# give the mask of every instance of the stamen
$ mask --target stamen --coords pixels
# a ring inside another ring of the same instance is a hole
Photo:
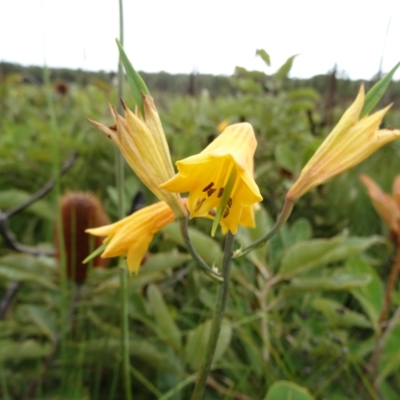
[[[217,189],[211,189],[209,190],[208,190],[207,194],[209,198],[216,190]]]
[[[229,215],[229,211],[230,211],[229,207],[226,207],[223,214],[223,218],[225,218]]]
[[[232,201],[233,203],[232,198],[229,198],[228,203],[227,204],[229,208],[232,206]]]
[[[224,188],[220,188],[217,196],[219,198],[223,195],[224,191]]]
[[[196,213],[199,210],[206,199],[207,198],[201,198],[203,199],[199,199],[196,204],[195,211]]]
[[[215,182],[212,182],[206,186],[206,187],[201,191],[206,192],[213,187],[214,183]],[[215,188],[214,190],[216,190]]]
[[[217,212],[213,209],[210,209],[208,213],[208,215],[215,217],[216,213]]]

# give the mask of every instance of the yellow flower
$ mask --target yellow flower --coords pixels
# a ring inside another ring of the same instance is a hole
[[[393,197],[382,191],[380,187],[367,175],[361,175],[360,179],[367,188],[369,197],[370,197],[375,209],[379,215],[389,226],[391,230],[398,235],[400,234],[400,213],[399,194],[400,176],[397,176],[393,185]]]
[[[100,257],[105,258],[115,257],[127,253],[127,263],[129,271],[137,274],[139,270],[141,262],[147,251],[150,243],[157,232],[176,219],[175,214],[166,202],[159,202],[144,208],[121,220],[113,224],[97,228],[87,229],[86,232],[92,235],[102,237],[106,236],[104,242],[108,245]],[[182,205],[186,205],[186,199],[182,199]]]
[[[115,125],[108,127],[95,121],[88,120],[114,141],[119,148],[127,162],[142,182],[160,199],[168,203],[178,217],[184,216],[184,211],[182,207],[179,195],[173,194],[159,188],[160,184],[173,177],[174,171],[171,160],[168,146],[158,113],[152,98],[143,94],[145,118],[137,110],[136,114],[131,111],[124,105],[125,118],[119,115],[113,106],[109,106],[115,122]]]
[[[257,143],[252,126],[247,123],[240,123],[229,126],[209,145],[199,154],[189,157],[176,163],[179,173],[159,187],[175,192],[189,192],[187,206],[190,212],[190,217],[206,217],[210,215],[214,216],[224,195],[227,203],[223,205],[221,224],[235,234],[239,225],[254,227],[253,205],[262,200],[258,187],[253,178],[253,158]]]
[[[392,130],[388,129],[378,130],[380,124],[390,105],[383,109],[369,116],[359,119],[364,103],[364,89],[362,85],[355,101],[344,114],[338,123],[303,169],[300,176],[287,194],[287,199],[294,202],[304,194],[313,188],[323,183],[332,177],[345,171],[356,165],[368,157],[379,148],[400,136],[400,130]]]

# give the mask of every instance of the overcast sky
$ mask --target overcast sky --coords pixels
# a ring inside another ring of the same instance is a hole
[[[368,79],[378,72],[381,58],[384,52],[383,71],[387,73],[400,59],[400,0],[200,0],[124,0],[125,24],[125,49],[136,69],[149,72],[166,71],[172,73],[189,73],[194,70],[203,73],[232,75],[236,65],[272,73],[291,55],[298,54],[291,75],[295,77],[307,77],[326,72],[337,63],[338,69],[353,79],[360,78]],[[101,70],[116,70],[117,51],[114,39],[119,35],[118,0],[0,0],[0,61],[16,62],[27,65],[43,65],[45,58],[48,66]],[[271,55],[272,67],[268,68],[254,53],[260,48],[264,49]],[[394,79],[400,79],[399,71]]]

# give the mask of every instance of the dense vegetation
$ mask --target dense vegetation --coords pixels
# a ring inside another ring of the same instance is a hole
[[[301,198],[287,224],[267,245],[235,261],[228,306],[205,399],[278,399],[267,392],[277,381],[290,381],[307,389],[315,399],[398,399],[400,392],[399,376],[400,352],[398,348],[400,292],[394,287],[387,319],[381,320],[387,283],[392,270],[394,247],[387,238],[388,229],[378,218],[357,175],[368,174],[388,192],[400,168],[399,143],[395,142],[378,151],[371,159]],[[92,269],[84,285],[68,282],[69,299],[63,301],[57,258],[47,255],[20,254],[10,249],[5,239],[0,237],[0,297],[6,298],[17,282],[18,289],[0,319],[0,397],[6,399],[123,399],[121,367],[118,270],[112,262],[107,269]],[[255,230],[241,229],[237,245],[246,244],[266,231],[281,209],[285,193],[312,154],[358,92],[359,83],[337,78],[334,73],[306,80],[288,79],[291,61],[272,75],[237,67],[233,77],[197,75],[142,74],[159,109],[174,161],[198,152],[217,135],[220,122],[248,121],[253,125],[258,141],[255,164],[256,180],[264,198]],[[61,191],[91,191],[100,197],[111,220],[117,220],[114,151],[108,139],[87,122],[87,118],[111,124],[108,103],[117,104],[115,84],[111,74],[52,69],[50,86],[42,85],[42,69],[0,63],[0,210],[4,212],[25,201],[54,176],[54,131],[59,132],[61,160],[65,160],[75,149],[79,154],[77,161],[60,179]],[[177,226],[171,224],[153,241],[148,259],[138,275],[129,279],[129,310],[132,389],[135,399],[188,399],[204,352],[216,285],[197,268],[183,246]],[[59,198],[52,192],[11,218],[8,225],[18,241],[35,249],[52,250],[53,228]],[[195,245],[205,261],[219,265],[223,237],[209,238],[210,221],[194,220],[190,224]],[[384,121],[385,126],[400,127],[400,82],[393,83],[381,103],[397,102]],[[126,167],[126,210],[137,192],[142,191],[149,205],[155,198]],[[60,348],[60,320],[67,317],[66,346]],[[305,391],[299,391],[297,399],[311,399]],[[48,90],[55,120],[45,97]],[[132,99],[126,94],[126,103],[132,105]]]

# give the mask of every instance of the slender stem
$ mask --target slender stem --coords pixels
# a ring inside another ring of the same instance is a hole
[[[228,232],[225,245],[222,269],[222,273],[224,281],[218,286],[217,295],[213,316],[210,334],[208,342],[205,360],[200,372],[194,391],[191,400],[200,400],[202,397],[207,379],[215,352],[223,318],[224,316],[228,294],[231,270],[231,262],[233,245],[235,236],[229,232]]]
[[[120,293],[121,315],[121,325],[122,335],[121,339],[122,363],[122,369],[125,394],[125,398],[128,400],[132,400],[131,387],[130,362],[129,339],[128,301],[128,272],[124,261],[121,257],[119,261],[120,273]],[[125,216],[124,191],[124,161],[121,153],[117,150],[116,157],[116,179],[118,198],[119,217],[122,218]],[[124,80],[123,69],[121,59],[119,59],[118,70],[118,98],[123,99],[123,84]],[[124,44],[123,6],[123,0],[119,0],[119,24],[120,26],[119,39],[122,45]],[[120,113],[122,107],[119,101],[118,107]]]
[[[197,252],[193,245],[192,241],[191,241],[188,229],[188,215],[186,218],[178,220],[179,222],[181,234],[188,250],[192,257],[208,276],[220,282],[223,282],[223,277],[211,268],[203,259]]]
[[[60,132],[54,107],[52,96],[52,88],[50,80],[50,74],[45,60],[43,71],[43,78],[45,89],[47,105],[50,117],[50,127],[52,134],[52,158],[54,186],[54,202],[56,210],[56,217],[55,215],[57,234],[57,239],[59,242],[59,256],[60,278],[60,319],[61,317],[60,336],[61,368],[61,394],[66,389],[68,372],[67,367],[68,362],[67,339],[69,324],[68,316],[69,306],[68,280],[66,266],[66,257],[63,225],[61,208],[58,204],[61,195],[60,178],[59,174],[60,164]]]
[[[235,252],[233,258],[238,258],[243,256],[247,254],[251,251],[266,244],[269,239],[282,227],[289,217],[292,211],[294,205],[294,201],[286,198],[283,208],[274,226],[263,236],[248,246]]]

